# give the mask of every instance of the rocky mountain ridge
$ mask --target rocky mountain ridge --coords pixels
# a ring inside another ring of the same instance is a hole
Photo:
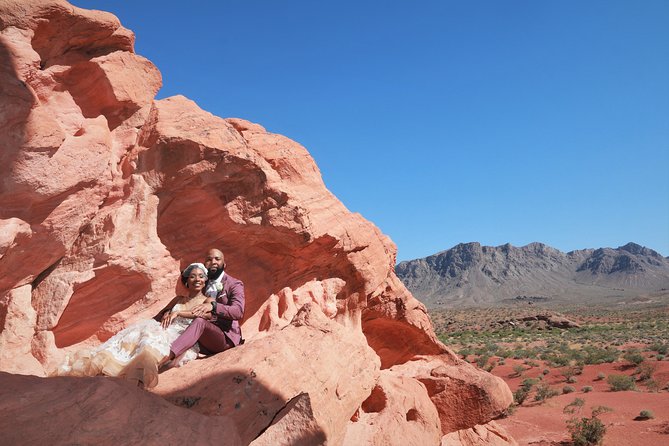
[[[669,293],[669,260],[653,250],[631,242],[621,247],[577,250],[565,253],[542,243],[535,242],[522,247],[515,247],[509,244],[495,247],[483,246],[476,242],[459,244],[452,248],[421,259],[400,262],[396,267],[396,274],[415,296],[429,307],[452,307],[494,305],[522,301],[554,303],[579,303],[585,299],[592,303],[613,302],[627,302],[631,298],[651,298]]]

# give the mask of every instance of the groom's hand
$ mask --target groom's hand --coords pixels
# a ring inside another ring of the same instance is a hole
[[[209,315],[211,314],[212,305],[209,303],[204,303],[193,307],[191,310],[194,315],[198,317],[202,317],[204,318]]]

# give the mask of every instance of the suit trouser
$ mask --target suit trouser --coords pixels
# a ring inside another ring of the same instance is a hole
[[[171,350],[175,357],[178,357],[197,342],[208,351],[212,353],[218,353],[235,346],[232,343],[225,335],[221,328],[209,321],[198,317],[194,319],[187,329],[172,343]]]

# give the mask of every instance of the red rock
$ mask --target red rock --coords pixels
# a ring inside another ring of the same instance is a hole
[[[274,434],[268,435],[271,439],[282,434],[287,437],[291,435],[312,439],[324,437],[328,443],[337,444],[341,442],[346,425],[361,403],[369,394],[378,376],[379,362],[373,350],[367,345],[363,336],[325,317],[317,306],[307,303],[297,313],[291,324],[262,338],[204,360],[196,361],[183,368],[172,369],[161,375],[159,385],[152,390],[178,405],[189,399],[196,399],[197,403],[190,406],[191,410],[207,415],[225,415],[234,420],[243,442],[247,445],[272,425]],[[307,422],[299,428],[286,422],[278,422],[288,406],[294,405],[295,398],[307,393],[310,405],[298,409],[303,414],[296,418]]]
[[[107,445],[136,444],[181,444],[187,439],[194,444],[219,445],[222,441],[231,446],[246,444],[241,442],[234,425],[227,416],[205,416],[189,410],[175,406],[152,394],[141,391],[122,380],[102,378],[73,378],[69,377],[43,378],[15,375],[0,372],[0,432],[2,436],[2,444],[12,445],[45,444],[84,444]]]
[[[243,329],[247,342],[242,347],[161,375],[158,393],[192,403],[192,395],[201,396],[190,410],[217,415],[221,402],[206,391],[220,385],[239,393],[240,385],[220,381],[233,364],[258,394],[244,395],[245,409],[222,408],[239,428],[242,442],[255,440],[265,445],[296,421],[312,439],[321,434],[337,445],[348,435],[350,417],[360,409],[362,423],[373,418],[388,426],[387,432],[400,432],[391,422],[404,412],[402,425],[412,433],[418,423],[426,430],[421,438],[434,437],[433,403],[443,431],[468,429],[488,421],[510,400],[506,391],[486,374],[460,362],[436,337],[424,306],[407,291],[394,274],[396,246],[371,223],[350,211],[326,189],[316,164],[303,146],[248,121],[215,117],[182,96],[153,100],[162,80],[156,67],[133,51],[134,36],[110,14],[75,8],[63,0],[0,1],[0,158],[0,370],[43,375],[54,369],[68,351],[99,343],[135,321],[151,316],[179,291],[178,270],[213,246],[224,250],[230,274],[246,282],[247,308]],[[372,413],[364,410],[374,401],[374,386],[388,394],[388,410]],[[32,383],[40,393],[69,381],[38,380]],[[249,377],[251,370],[263,377],[262,387]],[[316,316],[307,317],[298,310],[306,304]],[[445,367],[444,376],[430,372]],[[386,370],[378,383],[379,368]]]
[[[484,425],[477,425],[471,428],[458,431],[445,435],[441,441],[441,446],[516,446],[518,443],[496,422],[493,421]]]
[[[438,412],[431,401],[423,384],[412,378],[397,375],[385,369],[381,375],[370,395],[362,404],[358,412],[348,425],[344,445],[417,445],[438,445],[442,436]]]
[[[509,388],[502,379],[475,367],[451,354],[441,357],[427,357],[392,367],[390,370],[401,375],[414,377],[425,385],[428,394],[439,412],[442,432],[445,434],[479,425],[485,424],[503,414],[505,410],[513,401],[513,396]]]
[[[275,417],[275,421],[251,443],[250,446],[272,446],[280,444],[288,444],[292,446],[309,446],[319,444],[326,444],[327,439],[314,417],[309,395],[306,393],[301,393],[289,401],[284,408],[279,411]]]

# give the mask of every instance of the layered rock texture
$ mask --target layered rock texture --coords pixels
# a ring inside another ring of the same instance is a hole
[[[540,243],[533,243],[523,247],[515,247],[508,244],[496,247],[482,246],[478,243],[458,244],[450,249],[425,258],[402,262],[396,268],[397,275],[415,296],[429,307],[436,308],[460,307],[516,303],[536,303],[560,305],[569,304],[623,304],[669,299],[669,260],[651,249],[632,243],[616,248],[585,249],[565,253]]]
[[[362,216],[350,213],[326,188],[310,154],[297,143],[244,120],[217,118],[182,96],[154,100],[162,79],[154,64],[133,52],[134,36],[111,14],[80,9],[60,0],[0,0],[0,321],[0,421],[2,438],[22,443],[79,444],[175,443],[224,444],[403,444],[484,444],[515,444],[491,422],[512,402],[511,392],[502,381],[457,358],[436,337],[424,308],[394,275],[395,248],[392,242]],[[46,378],[68,352],[103,341],[135,321],[153,316],[179,290],[178,270],[214,247],[224,251],[230,274],[246,282],[247,308],[242,327],[247,343],[234,349],[161,374],[159,385],[150,393],[109,378]]]

